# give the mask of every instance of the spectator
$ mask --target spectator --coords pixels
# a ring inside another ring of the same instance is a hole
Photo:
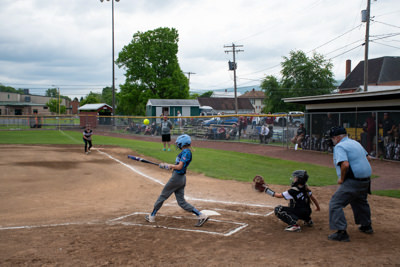
[[[241,132],[243,131],[243,135],[244,137],[246,136],[247,122],[246,118],[242,116],[240,116],[239,119],[239,140],[241,136]]]
[[[226,139],[226,130],[224,126],[223,125],[219,127],[217,133],[217,137],[219,140],[223,140]]]
[[[181,117],[182,115],[178,109],[177,114],[177,118],[178,116],[177,121],[178,125],[180,130],[181,133],[182,131],[182,124],[183,122]]]
[[[333,126],[334,127],[338,126],[338,122],[333,118],[331,113],[327,113],[327,116],[324,121],[323,128],[322,137],[324,137],[328,132],[328,135],[330,130]]]
[[[396,127],[394,121],[389,118],[389,114],[388,113],[384,113],[384,118],[382,124],[380,125],[383,129],[383,135],[384,143],[384,147],[387,147],[388,144],[393,141],[393,135],[395,127]]]
[[[334,164],[338,178],[339,187],[332,197],[329,204],[329,224],[331,230],[338,231],[328,236],[329,240],[346,242],[350,241],[349,236],[346,231],[347,227],[347,223],[343,209],[350,203],[354,215],[355,223],[360,225],[359,230],[364,233],[372,235],[373,231],[371,224],[371,213],[367,198],[370,193],[370,185],[371,167],[369,163],[369,157],[367,151],[357,141],[350,139],[347,135],[346,129],[342,127],[333,127],[330,132],[330,136],[334,146],[333,154]]]
[[[300,147],[301,149],[301,144],[306,134],[306,129],[305,131],[304,125],[302,122],[297,130],[296,134],[291,140],[292,143],[295,144],[295,150],[299,149],[297,148]]]
[[[266,118],[266,122],[268,126],[271,125],[273,125],[274,121],[274,118],[271,114],[271,112],[269,112],[267,117]]]
[[[163,119],[161,123],[161,133],[163,145],[163,151],[166,151],[166,145],[168,145],[168,151],[172,151],[170,150],[171,134],[171,130],[173,127],[173,126],[170,120],[164,115]]]
[[[226,140],[231,140],[235,139],[235,138],[237,134],[237,125],[234,123],[232,126],[231,130],[226,134]]]
[[[368,154],[373,155],[374,155],[374,141],[376,134],[376,127],[375,112],[371,112],[371,117],[370,117],[366,120],[367,136],[367,149]]]
[[[261,128],[259,136],[260,142],[261,143],[266,143],[266,144],[268,143],[267,139],[268,133],[269,135],[269,130],[268,126],[264,124]]]
[[[216,128],[215,128],[211,125],[210,125],[207,130],[206,138],[209,139],[216,139]]]

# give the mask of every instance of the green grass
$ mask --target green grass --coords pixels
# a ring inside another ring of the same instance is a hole
[[[374,191],[371,192],[375,195],[384,196],[390,197],[399,198],[400,198],[400,190],[376,190]]]
[[[323,186],[336,184],[336,174],[333,168],[324,167],[316,165],[284,160],[257,155],[229,151],[201,148],[195,148],[193,152],[193,159],[189,170],[219,179],[227,179],[250,182],[255,175],[261,175],[265,178],[266,182],[272,184],[289,185],[291,173],[295,170],[304,169],[310,174],[309,185],[314,186]],[[82,136],[81,132],[69,131],[0,131],[0,144],[66,144],[83,145]],[[163,152],[161,149],[161,143],[155,142],[149,142],[127,139],[94,135],[93,140],[94,146],[99,145],[110,145],[128,148],[142,156],[154,158],[161,162],[173,163],[179,151],[175,151],[174,146],[171,152]]]

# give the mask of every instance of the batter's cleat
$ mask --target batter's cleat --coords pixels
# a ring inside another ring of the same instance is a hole
[[[368,225],[366,226],[359,226],[359,231],[367,234],[372,234],[374,232],[372,227],[370,226],[372,225]]]
[[[88,153],[90,152],[85,152],[86,155],[90,154]]]
[[[312,220],[310,219],[309,221],[305,221],[304,224],[304,226],[311,227],[313,227],[314,224]]]
[[[146,221],[151,223],[155,223],[155,216],[149,215],[145,215],[145,219]]]
[[[285,228],[285,231],[294,232],[299,232],[301,231],[301,227],[300,226],[296,224],[297,225],[291,225]]]
[[[350,241],[349,236],[346,231],[338,231],[328,236],[328,239],[334,241],[344,242],[348,242]]]
[[[168,148],[168,152],[172,151],[170,150],[172,149]]]
[[[163,151],[166,151],[166,148],[163,148]]]
[[[208,217],[206,214],[202,213],[197,217],[199,218],[196,224],[195,225],[196,227],[200,227],[205,223],[207,222],[209,218]]]

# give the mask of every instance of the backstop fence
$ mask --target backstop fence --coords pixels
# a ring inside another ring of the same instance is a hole
[[[389,111],[349,112],[334,112],[283,114],[267,114],[261,115],[249,114],[183,117],[169,116],[168,119],[172,122],[173,126],[171,133],[173,137],[185,133],[189,135],[195,140],[207,140],[233,142],[246,142],[264,145],[274,145],[283,147],[326,152],[332,152],[332,148],[328,144],[330,127],[343,126],[347,131],[349,137],[360,142],[370,155],[384,159],[400,161],[400,111],[387,110]],[[0,130],[79,130],[88,125],[96,131],[112,132],[131,135],[140,135],[157,136],[161,135],[161,122],[164,117],[122,116],[93,116],[81,114],[74,116],[69,115],[63,116],[40,116],[36,115],[28,116],[21,115],[17,116],[0,116]],[[148,126],[144,122],[145,118],[149,120]],[[305,134],[299,136],[301,132]]]

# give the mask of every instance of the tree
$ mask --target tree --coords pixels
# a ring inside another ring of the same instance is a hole
[[[0,92],[7,92],[20,94],[24,94],[24,89],[16,89],[12,87],[8,86],[7,86],[0,84]]]
[[[105,87],[104,89],[103,87],[101,98],[102,98],[102,102],[108,104],[110,106],[112,106],[112,97],[113,99],[112,88],[110,87]]]
[[[84,104],[88,104],[101,103],[102,101],[102,95],[98,93],[96,93],[90,92],[85,98],[81,98],[80,105],[81,106],[86,105]]]
[[[151,98],[162,99],[185,99],[189,97],[189,87],[188,80],[180,68],[177,57],[178,49],[178,33],[176,29],[172,28],[159,28],[142,33],[140,32],[135,33],[131,42],[122,49],[116,62],[120,68],[123,67],[126,71],[125,75],[126,77],[125,84],[121,85],[118,95],[118,105],[117,112],[120,114],[133,115],[144,115],[147,101]]]
[[[45,96],[50,97],[56,98],[60,97],[62,99],[72,100],[67,96],[60,95],[59,97],[59,89],[57,88],[50,88],[46,90],[45,95]]]
[[[273,112],[295,110],[304,110],[305,106],[288,103],[284,103],[282,99],[283,98],[318,95],[331,93],[334,88],[334,78],[332,70],[333,64],[318,53],[313,53],[313,56],[309,58],[303,51],[291,51],[288,57],[283,57],[284,60],[281,64],[282,68],[281,73],[283,78],[279,82],[274,76],[268,76],[261,82],[261,88],[265,91],[266,97],[265,101],[266,107],[264,108],[266,112],[270,111]]]
[[[65,105],[59,105],[60,101],[57,99],[50,99],[46,104],[46,105],[50,110],[50,112],[58,114],[64,114],[66,113],[66,109]]]
[[[213,93],[213,91],[208,91],[204,92],[204,93],[199,96],[201,97],[211,97],[211,96]]]

